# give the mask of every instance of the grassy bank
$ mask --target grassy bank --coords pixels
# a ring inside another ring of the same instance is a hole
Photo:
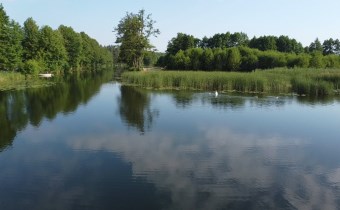
[[[122,76],[122,83],[130,85],[134,85],[146,88],[169,89],[184,89],[207,90],[232,91],[264,93],[279,93],[277,94],[293,93],[316,96],[327,95],[332,95],[337,93],[340,86],[340,70],[298,69],[274,69],[264,71],[258,70],[250,73],[228,72],[210,72],[188,71],[157,71],[135,72],[125,72]]]
[[[0,71],[0,91],[9,90],[17,90],[27,88],[46,86],[53,84],[54,83],[50,80],[42,79],[36,77],[30,76],[26,77],[23,74],[15,72],[6,72]]]

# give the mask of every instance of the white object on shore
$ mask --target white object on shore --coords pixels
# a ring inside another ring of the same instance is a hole
[[[39,74],[40,77],[46,78],[50,78],[54,75],[50,73],[46,73],[48,74]]]

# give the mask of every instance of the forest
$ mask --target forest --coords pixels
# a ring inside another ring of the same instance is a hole
[[[157,65],[167,69],[178,70],[199,70],[212,71],[216,70],[223,71],[251,71],[257,69],[270,69],[279,67],[298,68],[340,68],[340,40],[330,38],[322,43],[317,39],[305,48],[301,43],[287,36],[262,36],[249,39],[246,33],[238,32],[234,33],[226,32],[228,33],[216,34],[209,38],[198,39],[193,36],[182,33],[178,33],[176,37],[169,41],[165,55],[159,58]]]
[[[56,29],[53,29],[49,26],[45,26],[39,27],[33,18],[29,18],[24,22],[23,26],[8,17],[2,4],[0,4],[0,71],[13,72],[20,72],[24,74],[35,75],[47,72],[57,74],[63,74],[77,71],[98,70],[112,66],[113,61],[112,54],[109,47],[101,46],[96,40],[92,38],[84,32],[77,33],[72,27],[61,25]]]

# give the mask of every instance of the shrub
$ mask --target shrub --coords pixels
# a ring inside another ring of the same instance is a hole
[[[29,60],[25,62],[22,69],[22,73],[27,74],[34,75],[38,75],[44,67],[43,66],[42,62],[35,60]]]

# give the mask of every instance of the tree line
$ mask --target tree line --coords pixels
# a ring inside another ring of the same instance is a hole
[[[236,71],[250,71],[256,69],[266,69],[278,67],[287,67],[291,68],[295,67],[308,68],[340,68],[340,43],[338,39],[329,39],[324,41],[323,44],[317,39],[308,46],[305,47],[299,42],[286,36],[265,36],[249,38],[245,33],[227,33],[223,34],[216,34],[209,38],[198,39],[191,35],[180,33],[168,43],[166,54],[158,59],[157,65],[169,69],[180,70],[213,70]]]
[[[59,74],[82,70],[92,70],[112,66],[113,55],[108,48],[102,46],[94,39],[83,32],[78,33],[71,27],[61,25],[55,30],[48,26],[39,27],[33,18],[29,18],[24,22],[23,26],[8,17],[1,3],[0,5],[0,71],[16,71],[28,74],[37,74],[43,72],[49,72]]]

